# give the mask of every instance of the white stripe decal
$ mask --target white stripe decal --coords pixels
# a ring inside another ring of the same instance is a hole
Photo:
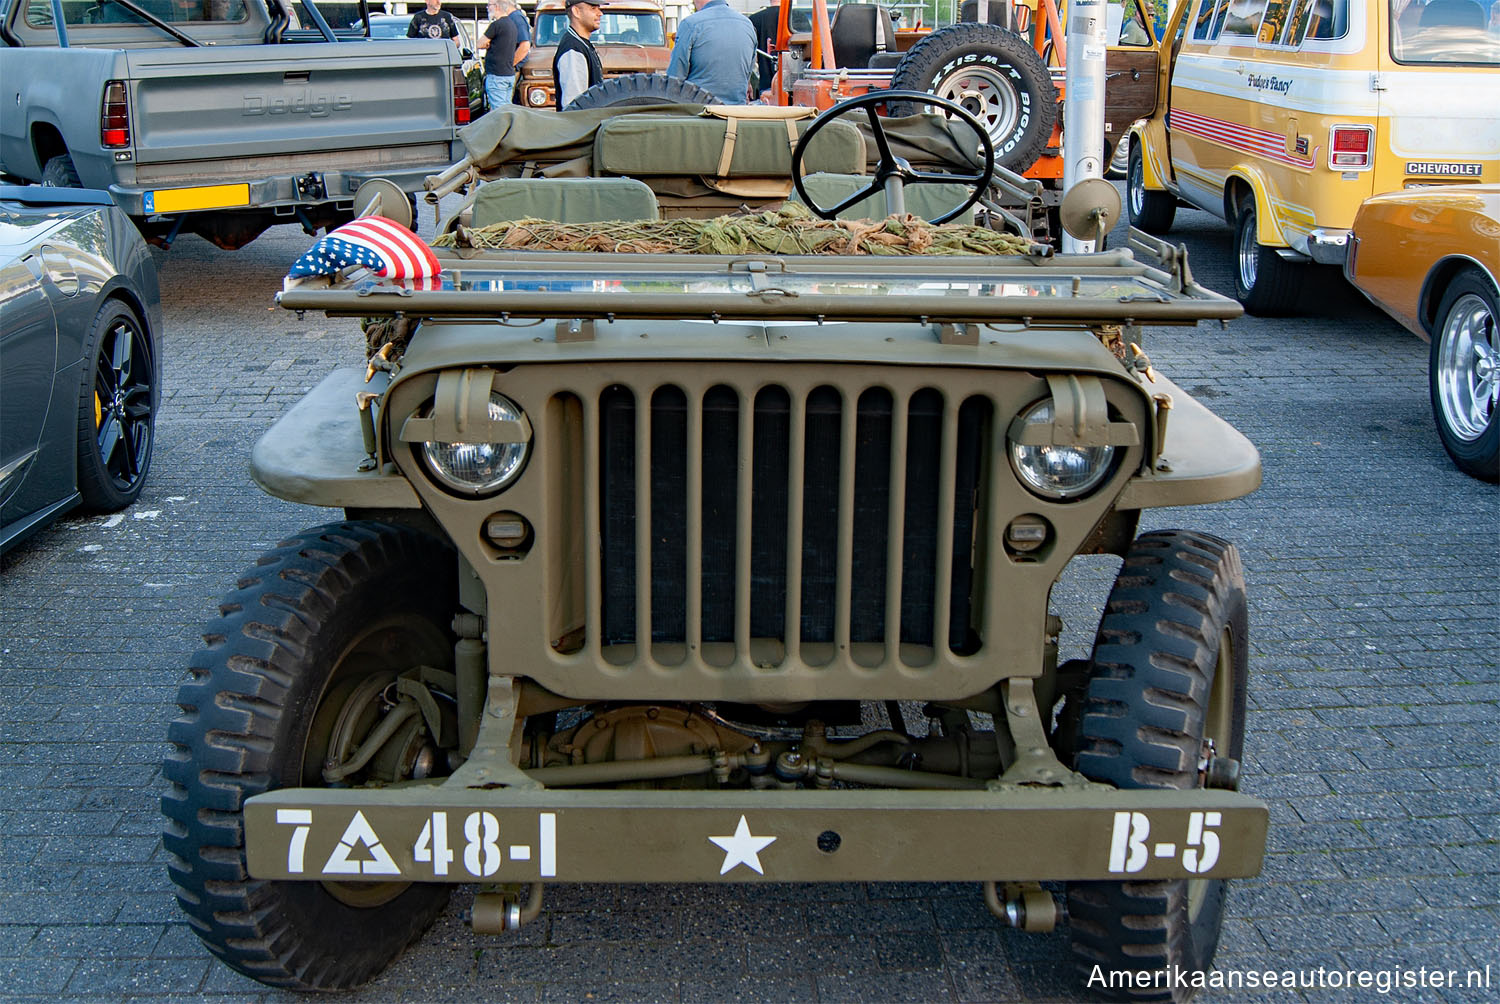
[[[1313,158],[1299,159],[1286,154],[1284,138],[1271,132],[1174,109],[1169,114],[1169,127],[1177,131],[1200,137],[1243,152],[1265,157],[1295,167],[1309,169],[1315,166]]]
[[[556,877],[556,813],[540,813],[539,870],[541,877]]]

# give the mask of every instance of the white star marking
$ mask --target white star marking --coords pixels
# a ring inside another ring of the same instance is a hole
[[[727,853],[719,874],[724,875],[740,864],[744,864],[758,874],[764,874],[759,858],[758,853],[776,840],[775,836],[752,836],[746,818],[742,814],[735,832],[732,836],[710,836],[708,839]]]

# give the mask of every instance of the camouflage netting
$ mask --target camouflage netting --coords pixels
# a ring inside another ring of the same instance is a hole
[[[800,204],[790,203],[779,209],[752,215],[724,216],[709,220],[681,219],[564,224],[530,218],[477,228],[462,227],[433,241],[433,247],[487,249],[659,254],[898,255],[1025,255],[1033,244],[1027,238],[966,224],[934,225],[913,216],[896,216],[880,221],[819,220]]]

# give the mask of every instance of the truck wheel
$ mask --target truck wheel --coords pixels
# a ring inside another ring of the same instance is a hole
[[[171,724],[164,773],[171,785],[161,804],[167,819],[163,840],[178,900],[194,932],[230,967],[265,984],[302,990],[333,990],[359,986],[380,972],[426,929],[448,902],[449,886],[439,884],[260,881],[247,875],[242,812],[245,799],[270,789],[323,785],[325,759],[346,760],[390,710],[389,685],[403,671],[423,665],[452,671],[453,642],[446,628],[456,608],[456,563],[452,552],[418,531],[388,524],[354,521],[317,526],[283,542],[262,556],[221,603],[219,620],[209,625],[177,699],[184,713]],[[412,760],[447,763],[422,726],[395,733],[401,756],[386,756],[386,747],[343,783],[354,786],[413,777]]]
[[[1232,544],[1206,534],[1174,529],[1140,535],[1126,555],[1099,626],[1078,725],[1075,768],[1087,778],[1125,788],[1194,789],[1203,785],[1200,765],[1208,755],[1240,759],[1243,745],[1247,664],[1247,599],[1239,556]],[[1186,880],[1071,883],[1068,894],[1072,948],[1086,973],[1099,966],[1108,971],[1207,970],[1218,944],[1226,891],[1225,880]],[[1131,998],[1177,1000],[1168,980],[1157,995]]]
[[[1281,316],[1290,312],[1297,300],[1303,276],[1301,267],[1282,258],[1275,249],[1259,244],[1257,233],[1257,213],[1254,200],[1252,196],[1242,202],[1235,220],[1235,296],[1249,313],[1260,316]]]
[[[1445,291],[1437,312],[1438,320],[1431,337],[1429,379],[1433,414],[1444,447],[1458,467],[1469,475],[1493,483],[1500,479],[1500,424],[1495,421],[1500,395],[1500,332],[1496,332],[1500,316],[1494,289],[1479,276],[1471,273],[1459,276]]]
[[[47,187],[70,188],[83,188],[82,184],[70,155],[64,154],[50,158],[44,165],[41,178],[41,184]]]
[[[1018,173],[1031,166],[1046,147],[1056,121],[1058,96],[1046,67],[1031,45],[1016,34],[993,24],[959,23],[932,32],[911,48],[898,63],[891,80],[891,88],[929,92],[955,101],[985,123],[995,147],[997,163]],[[892,102],[892,115],[910,115],[924,110],[916,102]]]
[[[85,508],[94,512],[114,512],[131,505],[140,495],[149,469],[153,446],[155,409],[159,399],[154,347],[145,326],[130,307],[114,299],[105,302],[95,319],[85,344],[84,358],[89,361],[83,373],[78,402],[77,429],[77,485]]]
[[[569,111],[628,106],[643,106],[663,104],[723,104],[717,97],[705,89],[684,79],[658,74],[637,73],[607,79],[583,92],[564,109]]]
[[[1176,199],[1168,193],[1145,189],[1144,177],[1144,159],[1139,140],[1130,144],[1128,155],[1127,182],[1128,206],[1131,225],[1153,234],[1163,235],[1169,232],[1175,217]]]

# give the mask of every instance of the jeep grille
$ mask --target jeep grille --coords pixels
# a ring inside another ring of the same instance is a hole
[[[957,654],[972,654],[980,648],[972,617],[976,516],[993,406],[979,395],[949,404],[935,388],[896,394],[886,386],[838,389],[824,385],[801,393],[776,385],[745,389],[719,383],[700,395],[670,384],[641,395],[619,384],[603,389],[597,404],[600,637],[607,652],[629,659],[639,639],[649,635],[656,658],[668,662],[696,650],[709,662],[728,664],[741,652],[759,663],[793,658],[817,666],[848,650],[859,664],[878,665],[890,651],[926,664],[936,639]]]

